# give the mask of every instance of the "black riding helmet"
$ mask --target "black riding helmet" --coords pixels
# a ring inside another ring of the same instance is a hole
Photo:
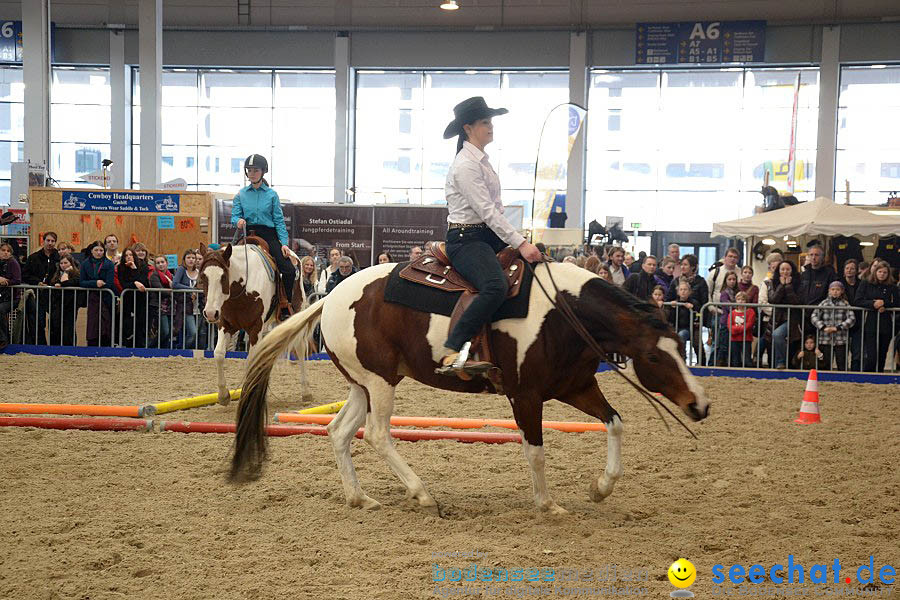
[[[250,154],[245,160],[244,165],[245,175],[249,168],[257,168],[261,170],[264,176],[268,171],[268,163],[265,157],[259,154]]]

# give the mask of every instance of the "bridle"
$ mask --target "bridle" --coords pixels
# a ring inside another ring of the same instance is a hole
[[[559,311],[566,323],[573,328],[578,335],[586,344],[590,350],[599,356],[601,360],[607,363],[618,375],[624,379],[648,401],[664,424],[667,430],[672,431],[657,406],[661,407],[689,433],[694,439],[698,439],[697,435],[675,414],[661,401],[642,386],[625,375],[621,366],[611,359],[601,346],[586,329],[577,317],[569,303],[561,293],[548,266],[546,270],[555,292],[559,301],[554,301],[538,277],[534,267],[529,261],[524,261],[541,290],[552,306]],[[540,262],[548,263],[553,261],[545,257]]]

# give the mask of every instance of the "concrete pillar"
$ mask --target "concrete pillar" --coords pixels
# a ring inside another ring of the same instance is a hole
[[[139,56],[141,113],[140,122],[140,188],[145,189],[156,189],[161,181],[161,109],[162,53],[162,0],[140,0],[139,9]]]
[[[585,142],[588,119],[583,125],[570,154],[567,171],[567,185],[566,208],[567,217],[566,228],[585,228]],[[589,50],[589,34],[585,32],[572,32],[570,36],[569,75],[569,101],[587,108],[588,98]]]
[[[351,147],[353,138],[352,129],[354,105],[350,61],[350,39],[348,33],[338,34],[335,40],[334,54],[336,103],[335,111],[334,182],[334,203],[345,203],[353,200],[346,191],[353,183],[353,165],[351,159],[353,152]]]
[[[823,196],[835,200],[835,170],[839,88],[840,82],[840,26],[823,27],[822,52],[819,74],[819,98],[816,160],[815,165],[816,178],[815,183],[815,197]]]
[[[50,13],[49,0],[29,0],[22,2],[23,40],[23,79],[25,87],[24,122],[24,159],[34,164],[44,164],[50,172],[50,99],[51,77],[50,48]]]
[[[111,141],[110,158],[114,163],[111,169],[112,181],[112,188],[131,188],[131,120],[132,90],[129,69],[125,62],[125,31],[110,31],[110,74],[111,96]]]

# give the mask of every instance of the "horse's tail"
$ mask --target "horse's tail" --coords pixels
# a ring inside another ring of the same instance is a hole
[[[265,428],[267,419],[266,398],[272,367],[281,354],[294,344],[298,337],[306,341],[320,317],[324,302],[324,298],[301,312],[294,315],[266,335],[254,350],[254,355],[247,368],[238,409],[236,435],[229,480],[233,482],[246,477],[252,478],[259,475],[263,463],[267,457],[267,448]]]

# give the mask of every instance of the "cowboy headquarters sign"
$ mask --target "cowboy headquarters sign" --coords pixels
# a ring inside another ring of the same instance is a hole
[[[180,195],[176,193],[113,192],[101,191],[63,191],[62,196],[62,210],[71,210],[96,212],[165,213],[178,213],[180,208]]]

